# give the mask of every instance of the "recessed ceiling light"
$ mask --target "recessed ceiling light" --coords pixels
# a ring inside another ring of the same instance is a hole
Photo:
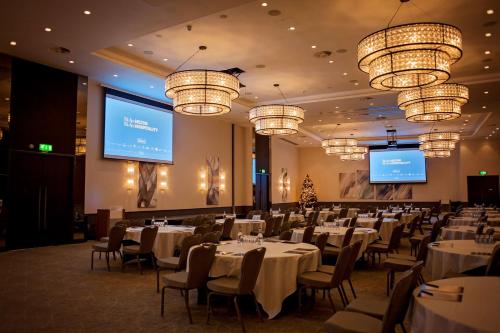
[[[168,61],[168,58],[163,58],[164,63],[165,62]]]
[[[262,7],[267,7],[268,5],[268,3],[264,2],[262,3],[261,4]]]
[[[485,94],[486,94],[490,93],[487,91],[482,92]]]
[[[255,100],[256,99],[260,98],[258,96],[254,96]]]
[[[335,109],[338,109],[339,107],[340,106],[335,106]]]
[[[492,33],[488,32],[486,34],[485,32],[485,37],[491,37],[492,35]]]
[[[128,47],[132,47],[135,45],[131,43],[128,43],[127,45]]]
[[[53,31],[52,30],[50,27],[46,27],[45,26],[44,31],[49,32]]]
[[[315,49],[317,46],[316,45],[312,45],[311,48]]]
[[[5,101],[10,101],[10,98],[9,97],[5,97]]]
[[[12,46],[16,46],[17,44],[17,42],[15,41],[10,41],[10,45]]]
[[[489,9],[485,12],[489,15],[490,15],[494,14],[494,10],[493,9]]]
[[[484,68],[484,69],[488,70],[486,69],[490,69],[490,66],[489,65],[485,65]]]
[[[467,122],[470,120],[466,119],[463,121]]]
[[[348,120],[351,120],[351,117],[347,117]]]
[[[322,119],[318,119],[318,122],[322,122]]]
[[[330,64],[334,62],[333,60],[329,60],[329,62]]]
[[[486,106],[482,106],[483,109],[486,109],[488,107]]]
[[[290,31],[294,31],[297,29],[293,26],[291,26],[287,29]]]
[[[359,82],[354,82],[355,87],[356,86],[359,85]]]
[[[345,72],[341,75],[346,76],[349,74],[346,72]]]
[[[86,15],[90,15],[91,13],[92,12],[88,10],[84,10],[83,13]]]
[[[73,64],[75,62],[72,60],[67,61],[71,64]]]
[[[368,104],[371,106],[373,106],[375,104],[372,102]]]
[[[82,85],[86,86],[88,84],[85,82],[83,82]]]
[[[113,77],[118,77],[118,74],[113,74]]]
[[[491,51],[487,50],[483,52],[485,53],[483,54],[487,55],[491,54]]]
[[[496,130],[499,130],[500,128],[497,127]]]

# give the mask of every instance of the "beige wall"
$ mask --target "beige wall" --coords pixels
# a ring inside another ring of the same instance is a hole
[[[226,190],[220,195],[219,206],[231,206],[231,124],[216,118],[208,118],[192,117],[174,114],[174,164],[164,166],[167,171],[166,179],[168,187],[164,193],[157,192],[158,206],[149,210],[201,208],[206,207],[216,207],[206,205],[206,193],[199,190],[200,174],[206,166],[205,158],[209,156],[218,156],[220,160],[220,171],[225,174],[225,184]],[[102,158],[102,149],[103,91],[98,82],[90,81],[88,95],[86,173],[85,213],[95,213],[98,208],[108,208],[112,206],[122,206],[126,211],[148,210],[137,208],[137,163],[135,163],[135,188],[130,191],[126,189],[127,171],[127,161]],[[251,154],[247,154],[251,140],[251,133],[249,129],[236,127],[235,157],[237,161],[235,165],[237,172],[235,186],[235,205],[251,205]],[[158,184],[161,179],[158,174]]]
[[[479,170],[485,170],[491,175],[500,175],[500,141],[482,140],[466,140],[461,142],[450,158],[442,159],[427,159],[427,171],[428,183],[413,185],[413,201],[436,201],[441,200],[444,204],[452,200],[467,201],[467,175],[478,175]],[[337,156],[327,156],[322,148],[299,148],[299,177],[303,178],[308,173],[311,177],[320,201],[354,201],[350,199],[340,199],[339,192],[339,172],[351,172],[355,170],[369,170],[368,158],[363,161],[341,162]]]
[[[299,148],[292,144],[282,140],[277,137],[271,137],[271,195],[272,203],[276,203],[297,202],[302,180],[299,174]],[[286,200],[282,200],[282,194],[280,190],[280,177],[282,168],[286,168],[290,182],[290,191],[287,196]]]

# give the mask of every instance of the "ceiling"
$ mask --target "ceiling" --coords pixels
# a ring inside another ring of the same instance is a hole
[[[368,86],[368,76],[357,68],[356,50],[358,41],[368,34],[386,26],[400,4],[398,0],[324,0],[308,1],[284,0],[268,1],[265,7],[258,1],[213,0],[209,1],[124,0],[106,1],[23,0],[14,2],[3,2],[0,6],[0,51],[78,73],[115,87],[160,100],[166,100],[163,94],[164,78],[194,53],[200,44],[209,47],[196,55],[180,69],[200,68],[223,69],[238,67],[246,71],[238,77],[246,87],[241,90],[240,98],[233,102],[233,112],[220,118],[248,127],[247,112],[254,105],[282,101],[281,96],[273,84],[278,82],[288,102],[306,108],[306,117],[299,134],[286,138],[300,146],[318,145],[321,138],[352,134],[367,143],[385,139],[386,128],[397,129],[400,139],[413,140],[417,134],[430,130],[430,126],[405,122],[403,114],[396,106],[396,93],[376,91]],[[464,83],[470,88],[470,102],[463,107],[464,116],[458,120],[438,124],[437,129],[462,130],[463,137],[498,139],[500,134],[495,130],[500,124],[500,42],[499,6],[496,0],[476,0],[472,7],[470,0],[411,0],[400,8],[392,24],[427,21],[435,21],[457,25],[463,32],[464,57],[452,67],[452,82]],[[71,50],[69,55],[56,54],[48,49],[61,45]],[[17,41],[16,47],[8,45],[11,40]],[[84,15],[82,10],[90,10],[92,15]],[[52,28],[51,32],[42,31],[47,26]],[[494,9],[494,14],[487,14],[487,9]]]

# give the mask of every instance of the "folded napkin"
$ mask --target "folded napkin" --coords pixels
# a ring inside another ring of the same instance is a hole
[[[443,293],[433,292],[433,293],[423,290],[422,289],[418,295],[419,297],[434,300],[438,300],[456,302],[461,302],[462,300],[462,294],[448,293]]]
[[[307,252],[295,250],[288,250],[283,253],[299,254],[302,255],[306,253]]]

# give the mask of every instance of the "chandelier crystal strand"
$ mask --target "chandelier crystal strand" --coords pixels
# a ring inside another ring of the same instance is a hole
[[[462,35],[459,29],[450,25],[438,23],[413,23],[386,28],[367,36],[358,43],[358,67],[369,75],[370,87],[381,90],[402,90],[435,85],[445,82],[450,76],[450,66],[462,57]]]
[[[359,147],[354,147],[352,148],[352,152],[348,154],[342,154],[339,156],[341,161],[347,161],[364,160],[365,156],[368,152],[368,151],[367,147],[361,147],[357,146]]]
[[[239,97],[239,80],[233,75],[224,72],[209,70],[185,70],[170,74],[166,79],[166,96],[173,99],[173,107],[176,112],[189,115],[206,116],[211,116],[224,114],[231,111],[231,101]]]
[[[451,156],[451,151],[455,149],[457,143],[460,139],[459,133],[451,132],[431,132],[433,133],[422,134],[418,138],[420,144],[419,149],[424,152],[424,156],[427,158],[442,157],[447,157]]]
[[[296,134],[298,131],[299,124],[303,122],[304,118],[304,111],[301,107],[290,105],[271,104],[273,105],[268,105],[258,106],[249,110],[249,121],[255,125],[255,130],[257,134],[266,135],[285,135]]]
[[[468,88],[460,84],[449,84],[447,83],[434,86],[402,91],[398,96],[398,105],[400,109],[405,111],[407,121],[414,122],[430,122],[455,119],[461,117],[461,106],[468,102],[469,98]]]

